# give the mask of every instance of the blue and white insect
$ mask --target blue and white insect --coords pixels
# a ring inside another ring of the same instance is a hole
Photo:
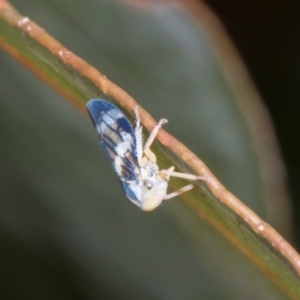
[[[172,198],[184,192],[191,190],[194,186],[190,184],[172,193],[167,194],[168,181],[171,176],[192,180],[203,180],[203,178],[198,176],[175,172],[173,166],[166,170],[159,170],[156,161],[156,155],[149,149],[154,140],[160,128],[163,124],[167,123],[167,119],[161,119],[159,123],[153,129],[143,148],[142,129],[138,112],[138,105],[134,109],[136,120],[136,127],[133,129],[130,123],[123,113],[114,105],[102,99],[92,99],[86,105],[88,112],[100,138],[101,144],[110,160],[126,195],[130,201],[144,211],[150,211],[158,207],[163,200]]]

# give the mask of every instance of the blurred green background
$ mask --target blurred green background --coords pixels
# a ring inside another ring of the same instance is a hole
[[[0,112],[1,232],[2,299],[285,299],[273,284],[205,222],[187,208],[180,199],[172,200],[150,214],[141,213],[127,201],[106,157],[101,149],[90,120],[1,51]],[[205,30],[189,16],[166,4],[145,7],[123,6],[112,1],[91,1],[73,0],[41,2],[37,0],[19,1],[10,1],[21,13],[37,23],[71,51],[88,62],[131,95],[158,120],[163,117],[170,119],[165,129],[181,141],[201,158],[225,186],[265,220],[272,223],[279,231],[284,231],[276,221],[281,216],[270,216],[267,204],[263,198],[261,176],[247,125],[235,101],[234,96],[208,45]],[[276,31],[276,21],[267,33],[263,30],[270,21],[262,12],[260,21],[255,9],[249,10],[236,4],[225,8],[212,1],[215,8],[223,19],[246,61],[273,115],[290,175],[293,199],[297,199],[297,128],[296,124],[297,66],[296,52],[292,45],[295,30],[282,26]],[[281,16],[281,23],[295,25],[287,14]],[[251,13],[258,18],[251,25]],[[295,230],[298,242],[300,232]],[[242,18],[243,11],[249,18]],[[273,32],[276,38],[268,38]],[[278,5],[277,18],[281,10]]]

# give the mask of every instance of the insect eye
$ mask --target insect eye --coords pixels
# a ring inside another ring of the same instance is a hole
[[[151,184],[153,183],[147,182],[146,184],[146,188],[149,190],[151,190],[153,185]]]

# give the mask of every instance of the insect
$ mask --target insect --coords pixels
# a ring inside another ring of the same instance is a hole
[[[189,180],[203,180],[203,177],[183,173],[175,172],[173,166],[166,170],[159,170],[156,161],[156,155],[149,149],[162,125],[168,122],[166,119],[161,119],[158,124],[154,127],[149,137],[144,146],[143,145],[142,130],[137,105],[134,109],[136,120],[136,125],[134,129],[123,113],[114,105],[102,99],[91,99],[86,106],[87,110],[99,136],[103,148],[110,160],[113,168],[117,175],[124,191],[128,199],[134,204],[144,211],[150,211],[155,209],[163,201],[174,197],[184,192],[191,190],[195,185],[189,184],[172,193],[167,194],[168,181],[170,177],[177,177]]]

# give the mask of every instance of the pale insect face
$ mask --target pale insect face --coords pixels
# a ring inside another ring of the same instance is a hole
[[[141,209],[145,211],[151,211],[158,207],[163,200],[166,195],[167,191],[168,183],[167,181],[163,179],[149,178],[150,179],[146,179],[143,183],[141,203]]]
[[[137,106],[135,109],[136,117],[136,126],[134,131],[126,116],[114,105],[104,100],[98,99],[92,99],[87,104],[87,110],[98,133],[103,147],[119,179],[123,189],[128,199],[134,204],[144,211],[150,211],[156,208],[164,200],[169,199],[193,188],[194,186],[190,184],[173,193],[167,195],[168,180],[170,176],[183,178],[191,180],[197,180],[202,178],[192,175],[174,172],[174,167],[164,170],[159,171],[154,153],[151,152],[150,147],[161,125],[167,122],[164,118],[157,124],[151,133],[143,148],[142,141],[142,129],[140,122]]]
[[[151,211],[158,207],[163,200],[166,195],[167,191],[168,183],[165,179],[160,179],[149,177],[142,180],[137,180],[133,182],[129,183],[126,193],[127,197],[135,204],[140,207],[143,211]]]

